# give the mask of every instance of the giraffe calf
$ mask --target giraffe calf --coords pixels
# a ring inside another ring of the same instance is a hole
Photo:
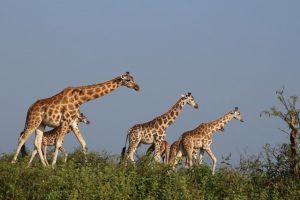
[[[168,164],[169,159],[170,147],[170,146],[166,140],[163,140],[160,146],[160,155],[164,163]],[[153,144],[148,148],[147,153],[147,154],[151,153],[155,151],[155,144]]]
[[[62,125],[46,132],[43,134],[42,143],[42,147],[43,157],[47,165],[49,165],[48,161],[47,160],[47,146],[55,146],[58,140],[61,136]],[[87,124],[91,123],[90,122],[86,116],[81,113],[80,115],[75,121],[77,124],[78,126],[79,122],[81,122]],[[62,145],[63,144],[63,140],[62,138],[61,145],[58,149],[63,153],[64,153],[64,162],[68,161],[67,160],[68,153],[67,152]],[[37,149],[35,148],[32,153],[29,163],[30,165],[37,153]],[[68,128],[67,133],[71,132],[70,131],[70,127],[68,124],[67,130]]]
[[[180,151],[180,139],[172,143],[172,145],[170,147],[169,157],[168,164],[172,165],[173,167],[174,168],[184,156]],[[196,162],[198,160],[197,155],[197,149],[194,149],[193,152],[193,158]],[[198,162],[198,164],[201,164],[202,160],[201,157]]]

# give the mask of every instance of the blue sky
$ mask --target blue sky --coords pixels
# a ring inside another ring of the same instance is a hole
[[[81,110],[91,121],[91,125],[81,125],[81,129],[90,151],[106,151],[110,153],[119,153],[124,144],[127,131],[134,124],[148,121],[165,112],[177,101],[181,94],[192,92],[201,109],[197,110],[187,106],[175,122],[167,130],[167,140],[172,143],[185,131],[193,129],[201,123],[215,120],[238,105],[245,119],[245,123],[233,121],[225,127],[225,132],[215,134],[212,147],[218,159],[231,153],[233,160],[237,160],[242,153],[255,154],[261,151],[261,147],[267,143],[274,145],[289,141],[287,136],[276,128],[286,128],[285,124],[276,119],[258,116],[262,111],[274,105],[279,106],[274,92],[285,84],[287,95],[299,95],[300,53],[300,1],[294,1],[159,1],[0,1],[0,62],[1,116],[0,153],[14,151],[19,133],[23,130],[27,111],[30,105],[38,99],[49,97],[68,86],[77,86],[106,81],[129,70],[141,87],[140,93],[123,87],[102,98],[83,105]],[[70,133],[65,140],[66,149],[71,151],[80,145]],[[32,148],[33,133],[27,146]]]

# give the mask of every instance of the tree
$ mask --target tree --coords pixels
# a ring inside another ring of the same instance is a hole
[[[289,134],[290,138],[290,145],[291,157],[290,170],[292,175],[299,178],[299,157],[297,151],[297,141],[300,124],[299,116],[300,110],[296,108],[296,104],[298,100],[298,96],[292,95],[294,96],[291,96],[287,99],[284,95],[284,87],[280,90],[276,91],[276,94],[278,99],[283,106],[283,111],[279,110],[274,106],[269,109],[262,112],[261,115],[266,115],[270,117],[273,116],[281,118],[288,126],[289,130],[290,130]]]

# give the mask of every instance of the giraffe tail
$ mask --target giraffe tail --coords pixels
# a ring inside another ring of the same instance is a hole
[[[22,157],[27,156],[28,155],[26,149],[25,142],[21,148],[21,153]],[[23,134],[23,130],[20,134],[21,137]]]
[[[126,151],[126,147],[128,139],[129,134],[129,132],[126,136],[125,144],[123,148],[122,149],[121,158],[125,158],[124,157]]]

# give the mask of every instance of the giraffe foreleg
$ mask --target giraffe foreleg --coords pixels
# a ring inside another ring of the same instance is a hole
[[[204,149],[202,148],[200,148],[200,151],[198,164],[201,165],[203,161]]]
[[[60,145],[59,149],[64,155],[64,162],[67,162],[68,153],[67,152],[62,145],[61,147]]]
[[[55,145],[55,150],[52,162],[51,166],[52,165],[53,167],[56,163],[59,149],[61,147],[62,143],[62,139],[60,138],[58,138]]]
[[[78,127],[78,125],[74,120],[71,124],[71,128],[79,142],[81,144],[84,156],[85,162],[87,162],[87,146],[85,140],[84,140]]]
[[[217,160],[212,151],[211,150],[210,146],[209,148],[207,148],[205,149],[211,159],[213,163],[211,164],[213,164],[212,169],[212,175],[216,174],[215,173],[215,171]]]

